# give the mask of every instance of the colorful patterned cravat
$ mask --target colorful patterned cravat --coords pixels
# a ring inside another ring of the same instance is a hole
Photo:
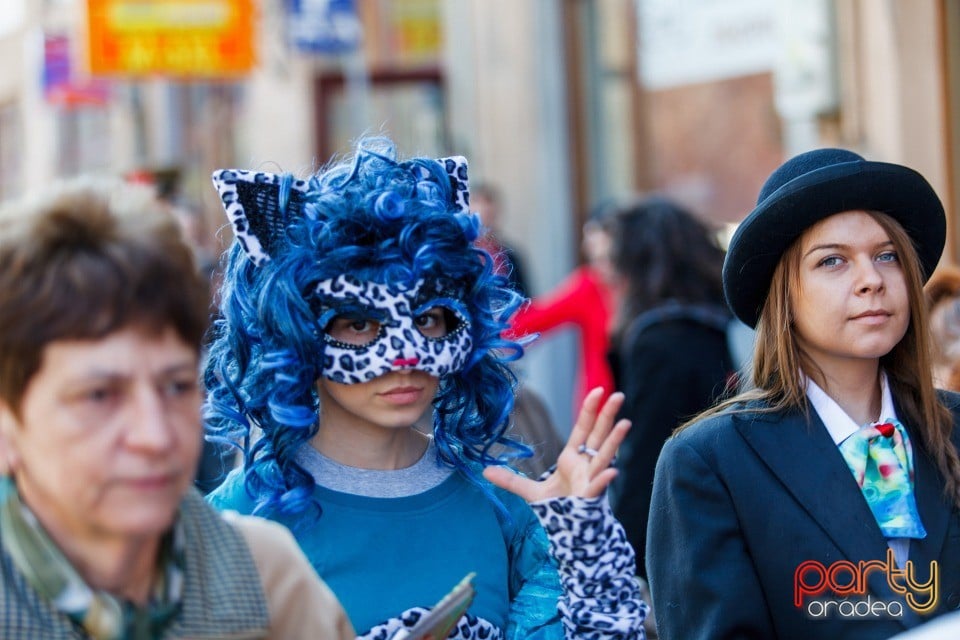
[[[864,426],[841,443],[839,449],[853,474],[884,536],[891,538],[924,538],[926,534],[917,509],[914,491],[913,466],[913,454],[908,434],[902,424],[894,419]]]

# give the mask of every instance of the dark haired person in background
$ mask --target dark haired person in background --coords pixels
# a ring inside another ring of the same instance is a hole
[[[620,282],[621,299],[612,352],[618,388],[626,394],[621,416],[631,420],[634,426],[618,452],[620,475],[615,482],[615,511],[635,549],[645,549],[648,516],[655,466],[663,443],[677,426],[713,404],[726,389],[735,368],[727,345],[727,327],[732,318],[723,301],[721,274],[724,255],[709,227],[677,203],[660,196],[649,196],[619,207],[613,217],[611,260]],[[646,577],[642,554],[637,555],[638,575]]]

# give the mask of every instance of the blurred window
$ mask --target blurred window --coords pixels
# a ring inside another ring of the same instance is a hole
[[[58,164],[57,171],[59,176],[67,176],[108,168],[110,164],[110,134],[108,110],[100,107],[61,108],[57,115],[57,145],[58,149],[57,160]]]
[[[320,157],[328,157],[335,153],[347,153],[357,136],[365,133],[375,135],[381,134],[390,136],[400,149],[414,149],[425,155],[442,155],[448,151],[447,125],[442,76],[437,69],[407,72],[379,71],[364,79],[365,86],[361,92],[351,91],[348,80],[338,73],[320,75],[317,79],[316,87],[318,98],[318,148]]]

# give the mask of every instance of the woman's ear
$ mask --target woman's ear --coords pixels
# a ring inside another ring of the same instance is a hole
[[[0,475],[7,476],[12,475],[17,469],[20,461],[18,451],[19,420],[16,415],[5,401],[0,400]]]

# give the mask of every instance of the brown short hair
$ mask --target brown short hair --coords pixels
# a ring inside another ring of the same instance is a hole
[[[0,212],[0,397],[18,412],[23,392],[40,365],[43,352],[48,343],[64,339],[97,339],[134,323],[156,332],[169,327],[199,352],[210,314],[209,292],[174,219],[148,189],[110,180],[81,179],[52,185],[41,198],[10,205]]]

